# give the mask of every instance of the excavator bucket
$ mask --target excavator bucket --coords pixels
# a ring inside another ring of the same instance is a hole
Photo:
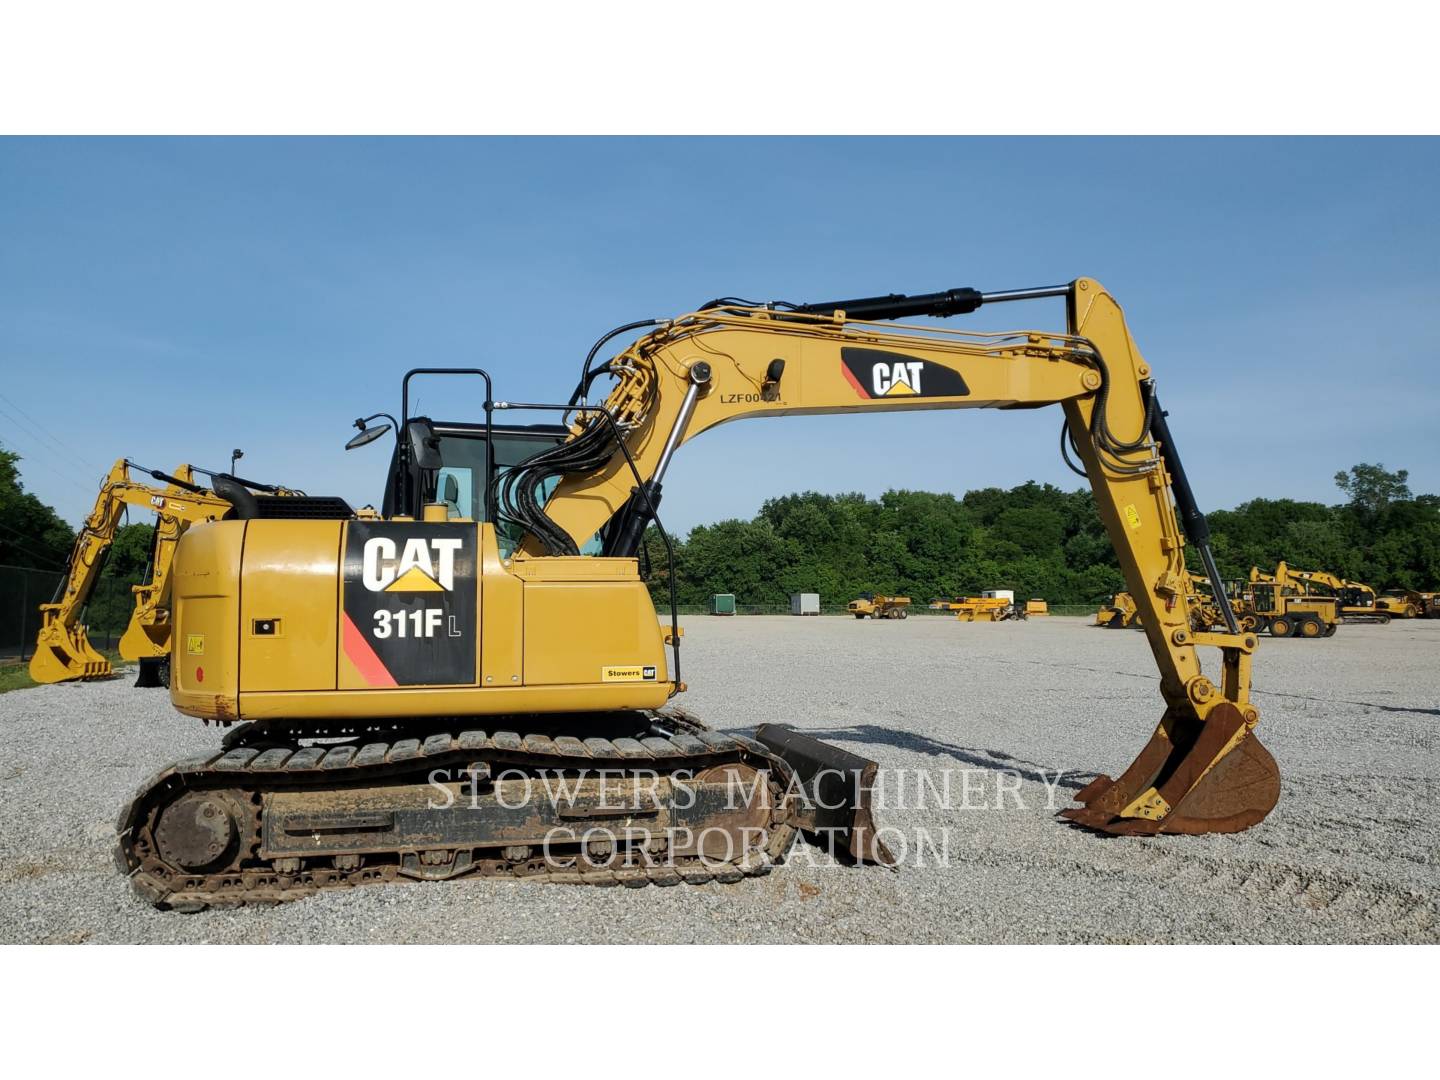
[[[29,670],[32,678],[38,683],[54,683],[72,680],[104,678],[112,674],[113,670],[108,660],[90,645],[84,625],[66,626],[59,622],[52,622],[43,628],[37,640],[36,650],[30,661]]]
[[[1060,811],[1060,816],[1082,827],[1113,835],[1142,835],[1165,833],[1239,832],[1261,822],[1277,804],[1280,791],[1279,770],[1272,756],[1253,733],[1247,730],[1239,708],[1226,701],[1211,709],[1204,721],[1168,712],[1137,758],[1117,781],[1101,775],[1074,796],[1081,805]]]
[[[756,731],[756,740],[789,765],[795,778],[789,793],[795,799],[800,828],[821,840],[821,845],[834,852],[843,852],[856,861],[894,866],[897,860],[880,839],[872,815],[872,793],[878,764],[788,728],[762,724]]]

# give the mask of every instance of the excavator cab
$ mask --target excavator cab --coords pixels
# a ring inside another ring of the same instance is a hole
[[[451,502],[442,496],[453,491],[455,518],[486,521],[490,516],[486,511],[486,424],[412,418],[408,426],[425,425],[433,436],[432,449],[437,458],[422,463],[414,452],[414,439],[410,453],[402,454],[398,439],[390,458],[381,512],[387,518],[402,514],[419,517],[419,507],[400,508],[406,492],[423,493],[428,489],[437,493],[438,501]],[[561,444],[569,433],[564,426],[548,424],[519,425],[491,425],[491,443],[494,460],[491,479],[496,482],[509,468],[544,448]]]

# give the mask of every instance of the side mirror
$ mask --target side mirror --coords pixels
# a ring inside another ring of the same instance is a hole
[[[358,434],[352,437],[345,445],[346,452],[368,444],[379,438],[391,429],[391,424],[383,423],[373,427],[365,427],[364,420],[357,420],[355,425],[359,430]]]

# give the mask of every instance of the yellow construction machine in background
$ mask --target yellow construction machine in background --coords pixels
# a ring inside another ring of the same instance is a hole
[[[858,619],[885,619],[889,620],[904,619],[908,617],[908,609],[912,600],[908,597],[894,597],[877,594],[862,594],[859,598],[849,603],[846,609]]]
[[[1307,595],[1332,596],[1338,600],[1340,617],[1343,621],[1388,623],[1393,615],[1378,603],[1375,590],[1366,584],[1343,578],[1325,571],[1309,571],[1290,568],[1282,560],[1274,576],[1300,587]]]
[[[1296,637],[1311,639],[1333,636],[1338,628],[1340,615],[1340,600],[1332,595],[1318,595],[1308,592],[1305,581],[1294,576],[1282,560],[1274,574],[1265,574],[1254,567],[1235,607],[1241,626],[1257,633],[1267,632],[1273,637]]]
[[[1215,601],[1209,581],[1186,570],[1183,575],[1183,592],[1192,632],[1203,632],[1225,625],[1225,618],[1219,602]],[[1101,606],[1096,616],[1094,625],[1108,628],[1123,629],[1127,628],[1140,629],[1142,625],[1135,601],[1129,593],[1123,591],[1116,594],[1109,603]]]
[[[1129,592],[1122,591],[1114,595],[1109,603],[1102,605],[1097,613],[1094,625],[1109,628],[1123,629],[1138,626],[1138,609]]]
[[[1016,605],[1012,590],[986,590],[978,597],[963,597],[948,601],[936,601],[929,606],[933,609],[955,612],[957,620],[968,622],[997,622],[1028,619],[1028,609]]]
[[[121,657],[140,664],[136,687],[169,685],[172,626],[170,615],[171,567],[180,537],[194,524],[220,520],[232,512],[232,501],[194,482],[194,472],[203,472],[183,463],[171,474],[142,467],[124,458],[116,460],[102,483],[95,505],[80,531],[70,557],[66,574],[51,602],[40,605],[41,625],[29,669],[32,678],[41,683],[103,678],[113,674],[111,663],[90,643],[82,615],[103,570],[104,561],[126,509],[132,506],[153,511],[157,516],[146,582],[133,586],[134,608],[118,647]],[[237,479],[222,473],[211,473],[216,486],[290,494],[289,490]],[[153,486],[131,479],[131,469],[147,475],[165,486]]]
[[[1427,594],[1399,588],[1387,590],[1376,599],[1376,609],[1393,618],[1408,619],[1440,616],[1435,600],[1436,594]]]

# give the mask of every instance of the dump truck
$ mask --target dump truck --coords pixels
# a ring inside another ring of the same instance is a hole
[[[1409,619],[1432,616],[1432,604],[1425,594],[1412,590],[1396,588],[1387,590],[1376,599],[1376,608],[1392,618]]]
[[[907,618],[911,601],[909,597],[895,597],[878,594],[864,593],[847,605],[847,610],[857,619],[878,619],[895,620]]]
[[[803,835],[855,863],[894,863],[873,818],[877,763],[775,723],[744,735],[722,714],[711,727],[674,701],[686,690],[673,577],[660,619],[639,560],[645,534],[673,547],[660,519],[663,479],[676,450],[713,427],[746,418],[920,410],[1059,408],[1062,447],[1086,476],[1161,677],[1126,687],[1158,693],[1163,710],[1128,769],[1090,781],[1059,814],[1064,823],[1106,836],[1235,832],[1260,824],[1280,798],[1279,768],[1254,731],[1261,715],[1250,694],[1254,638],[1228,619],[1224,631],[1192,633],[1183,599],[1187,542],[1220,587],[1208,533],[1146,362],[1116,301],[1097,280],[1082,277],[1062,285],[988,292],[970,288],[806,303],[721,299],[669,319],[625,323],[597,342],[569,399],[511,405],[484,369],[411,369],[401,383],[397,429],[382,518],[362,519],[343,500],[306,497],[306,516],[278,518],[275,498],[234,494],[234,514],[187,530],[175,554],[171,701],[182,714],[229,729],[212,751],[165,766],[120,808],[116,864],[143,900],[174,911],[294,900],[326,890],[475,876],[581,885],[737,882],[772,870]],[[484,406],[478,419],[445,424],[409,410],[415,377],[476,380]],[[909,317],[943,318],[1015,303],[1050,303],[1063,319],[1040,330],[973,334]],[[564,417],[563,433],[501,427],[497,416],[512,407]],[[608,360],[596,360],[608,339],[640,330]],[[77,773],[94,757],[77,736]],[[1076,698],[1077,714],[1110,704]],[[604,397],[592,405],[589,390],[607,379]]]

